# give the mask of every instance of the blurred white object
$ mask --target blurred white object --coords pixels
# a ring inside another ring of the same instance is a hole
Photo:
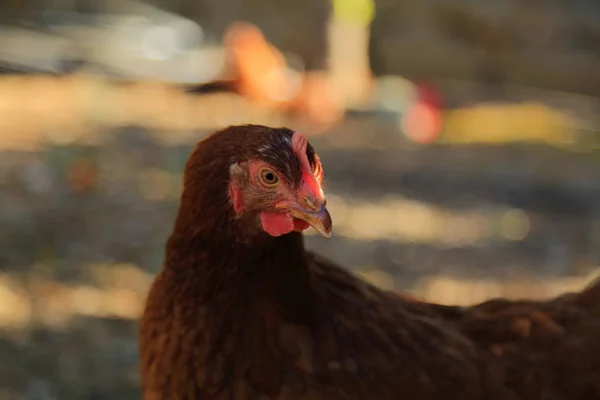
[[[202,27],[188,19],[141,2],[123,1],[112,4],[114,11],[90,14],[51,11],[46,13],[46,24],[51,31],[75,43],[83,49],[87,62],[93,66],[91,70],[97,73],[109,72],[126,79],[147,79],[180,83],[198,83],[212,80],[220,74],[224,64],[223,52],[220,48],[207,46]]]
[[[76,61],[79,57],[76,47],[70,40],[56,36],[49,35],[31,30],[8,26],[0,26],[0,63],[5,70],[53,73],[63,73],[69,66],[69,62]]]

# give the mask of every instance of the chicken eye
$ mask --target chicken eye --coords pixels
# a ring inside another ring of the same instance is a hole
[[[279,184],[279,178],[275,172],[270,169],[266,168],[264,168],[260,170],[259,177],[262,184],[268,187],[273,187]]]

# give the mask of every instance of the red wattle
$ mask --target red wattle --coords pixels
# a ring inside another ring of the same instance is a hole
[[[283,235],[288,233],[294,230],[294,225],[292,217],[289,215],[284,213],[280,213],[263,211],[260,216],[261,218],[261,223],[264,231],[270,235],[275,237]]]
[[[272,236],[277,237],[292,232],[292,231],[301,232],[309,228],[310,226],[307,222],[290,216],[289,214],[263,211],[260,216],[263,230]]]

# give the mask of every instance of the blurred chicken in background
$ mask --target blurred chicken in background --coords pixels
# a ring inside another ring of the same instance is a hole
[[[208,87],[225,90],[233,90],[248,99],[286,111],[300,117],[304,117],[318,124],[328,125],[339,119],[342,113],[342,105],[337,96],[325,73],[312,71],[308,72],[294,70],[280,50],[268,42],[259,28],[249,22],[233,23],[224,36],[225,58],[228,62],[229,70],[225,70],[225,75],[230,77],[219,85],[203,84],[190,91],[194,92],[205,93]]]

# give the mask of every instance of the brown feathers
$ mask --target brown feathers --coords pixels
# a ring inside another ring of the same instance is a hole
[[[257,158],[269,163],[290,181],[301,178],[301,167],[291,145],[292,130],[243,125],[223,130],[197,145],[187,165],[180,211],[168,244],[165,265],[150,290],[140,332],[140,354],[144,399],[328,400],[349,399],[600,399],[600,318],[597,298],[598,286],[547,302],[494,300],[469,308],[436,305],[382,291],[327,260],[306,251],[299,231],[274,238],[256,228],[251,215],[236,216],[227,193],[230,164]],[[309,144],[307,154],[312,169],[318,158]]]

